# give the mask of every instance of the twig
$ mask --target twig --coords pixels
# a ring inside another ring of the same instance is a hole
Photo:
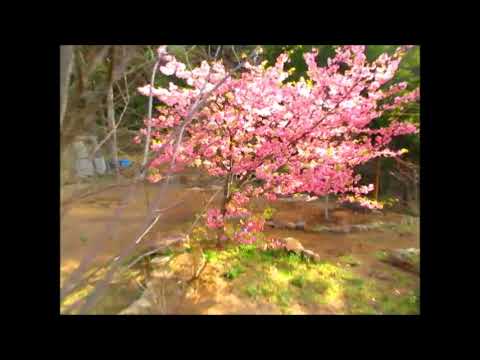
[[[93,158],[100,148],[107,142],[109,138],[113,135],[120,125],[123,119],[125,113],[128,107],[129,101],[130,101],[130,97],[128,93],[128,86],[127,81],[125,75],[124,78],[126,86],[126,97],[125,97],[120,93],[125,102],[125,105],[119,117],[118,121],[115,125],[109,132],[102,141],[100,141],[90,155],[90,159],[94,159]]]
[[[135,242],[135,244],[137,244],[141,242],[145,236],[151,229],[155,224],[163,213],[168,210],[179,205],[179,204],[183,203],[183,200],[181,200],[179,201],[173,205],[167,208],[156,210],[159,214],[156,216],[154,220],[137,239]]]
[[[127,269],[131,268],[133,266],[139,261],[143,258],[145,257],[164,250],[168,247],[164,246],[159,248],[146,252],[148,253],[143,254],[130,263],[127,267]],[[220,189],[215,192],[207,202],[202,212],[205,210],[217,195],[220,191],[222,189]],[[193,229],[198,221],[199,221],[199,216],[194,222],[191,227],[187,234],[187,237],[189,233],[190,234]],[[185,239],[186,238],[179,238],[178,240],[168,245],[169,246],[170,246]]]
[[[217,59],[218,55],[219,54],[222,47],[222,45],[219,45],[217,48],[217,50],[214,57],[215,61]]]
[[[203,213],[213,200],[218,194],[222,189],[220,188],[213,194],[204,207],[202,211],[202,213]],[[200,217],[197,217],[191,227],[187,234],[190,234],[193,229],[197,223],[199,221]]]
[[[148,115],[147,137],[146,139],[144,153],[144,157],[142,161],[141,166],[143,167],[146,165],[149,151],[151,132],[152,113],[153,101],[153,90],[156,72],[159,65],[159,60],[157,60],[154,66],[152,73],[150,88],[149,100]]]
[[[143,254],[130,263],[126,268],[126,270],[127,270],[132,267],[141,260],[146,257],[153,254],[157,253],[166,249],[168,247],[162,247],[150,251],[144,254]]]
[[[188,53],[192,51],[196,46],[195,44],[193,47],[188,50],[185,51],[185,55],[187,63],[188,66],[190,71],[192,70],[192,69],[189,59]]]
[[[235,46],[233,44],[232,46],[232,51],[237,60],[238,63],[242,62],[241,61],[237,54],[235,50]]]

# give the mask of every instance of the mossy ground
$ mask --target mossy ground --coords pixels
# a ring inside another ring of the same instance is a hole
[[[231,283],[233,291],[251,301],[260,301],[275,304],[284,314],[295,313],[295,309],[301,308],[304,313],[370,314],[419,314],[419,291],[409,275],[392,268],[390,275],[391,281],[381,281],[373,277],[365,276],[354,269],[362,262],[351,255],[340,257],[338,262],[326,261],[315,263],[298,255],[281,250],[269,251],[261,251],[250,245],[242,245],[223,250],[205,250],[205,257],[211,265],[222,269],[221,273]],[[398,291],[396,287],[402,287],[402,292]]]

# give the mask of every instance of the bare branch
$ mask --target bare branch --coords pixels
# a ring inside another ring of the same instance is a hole
[[[235,46],[233,44],[232,47],[232,51],[237,60],[237,62],[239,62],[240,64],[241,61],[237,54],[235,50]]]
[[[98,151],[108,140],[116,131],[120,125],[122,121],[129,104],[130,98],[128,91],[128,84],[126,78],[126,76],[124,76],[125,83],[126,89],[126,97],[124,97],[122,93],[119,91],[121,95],[125,102],[125,104],[121,114],[120,115],[118,121],[115,125],[109,132],[102,141],[100,141],[90,155],[90,159],[92,159]]]
[[[157,60],[154,66],[152,73],[151,81],[150,86],[149,102],[148,113],[147,137],[146,139],[144,152],[144,156],[141,164],[142,168],[146,165],[148,157],[150,143],[151,131],[152,112],[153,102],[153,90],[156,72],[159,65],[159,60]]]

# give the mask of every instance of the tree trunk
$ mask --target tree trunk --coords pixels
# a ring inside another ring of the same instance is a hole
[[[60,48],[60,128],[62,128],[64,116],[65,115],[68,99],[69,82],[73,66],[74,50],[74,46],[70,45],[62,45]]]
[[[378,201],[379,192],[380,180],[381,164],[381,160],[379,157],[377,160],[376,172],[375,187],[375,200]]]
[[[230,182],[230,174],[228,174],[225,180],[224,187],[224,193],[221,209],[222,216],[226,214],[226,206],[228,203],[229,194]]]
[[[221,208],[221,213],[224,219],[227,211],[226,206],[227,206],[231,196],[230,191],[232,179],[232,175],[230,172],[226,177],[224,185],[224,194],[222,203]],[[218,232],[217,247],[221,249],[221,241],[220,239],[222,235],[225,235],[223,230],[222,230]]]
[[[111,151],[112,159],[114,163],[114,167],[116,174],[118,180],[120,175],[119,170],[118,154],[117,143],[117,135],[115,127],[115,116],[114,112],[113,91],[113,86],[110,86],[108,91],[107,98],[107,119],[110,130],[113,131],[110,144],[111,144]]]
[[[114,167],[116,174],[117,181],[120,178],[118,156],[117,139],[117,133],[115,123],[114,100],[113,86],[114,76],[114,54],[115,48],[113,45],[111,48],[111,57],[109,83],[108,87],[107,100],[107,119],[109,127],[112,132],[111,143],[111,149],[112,159],[114,163]]]
[[[329,205],[329,197],[327,193],[326,197],[325,208],[325,219],[328,220],[329,218],[328,203]]]

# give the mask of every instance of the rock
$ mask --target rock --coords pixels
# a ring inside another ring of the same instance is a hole
[[[388,274],[388,273],[375,270],[371,270],[368,275],[377,279],[387,281],[392,279],[391,275]]]
[[[287,222],[285,225],[286,228],[291,229],[296,229],[296,224],[293,222]]]
[[[310,250],[305,250],[304,248],[303,253],[304,255],[317,262],[320,261],[320,255],[319,255],[314,252]]]
[[[106,173],[107,169],[107,167],[104,157],[94,158],[94,164],[95,170],[98,174],[102,175]]]
[[[413,272],[418,274],[420,270],[420,250],[413,248],[409,248],[407,249],[396,249],[389,252],[385,258],[384,261],[392,265],[403,269],[408,271]]]
[[[283,241],[285,245],[286,250],[291,251],[292,251],[298,254],[302,254],[306,257],[311,259],[314,261],[320,261],[320,256],[314,252],[310,250],[304,248],[302,244],[296,239],[292,237],[288,237],[283,239]]]
[[[85,159],[81,158],[76,160],[75,165],[76,172],[77,176],[81,177],[94,176],[95,174],[95,169],[93,165],[93,162],[88,159]]]
[[[304,250],[303,246],[297,239],[290,237],[286,238],[284,240],[286,244],[286,249],[290,251],[293,251],[297,253],[301,252]]]
[[[305,221],[299,221],[295,224],[295,228],[298,230],[305,230]]]

